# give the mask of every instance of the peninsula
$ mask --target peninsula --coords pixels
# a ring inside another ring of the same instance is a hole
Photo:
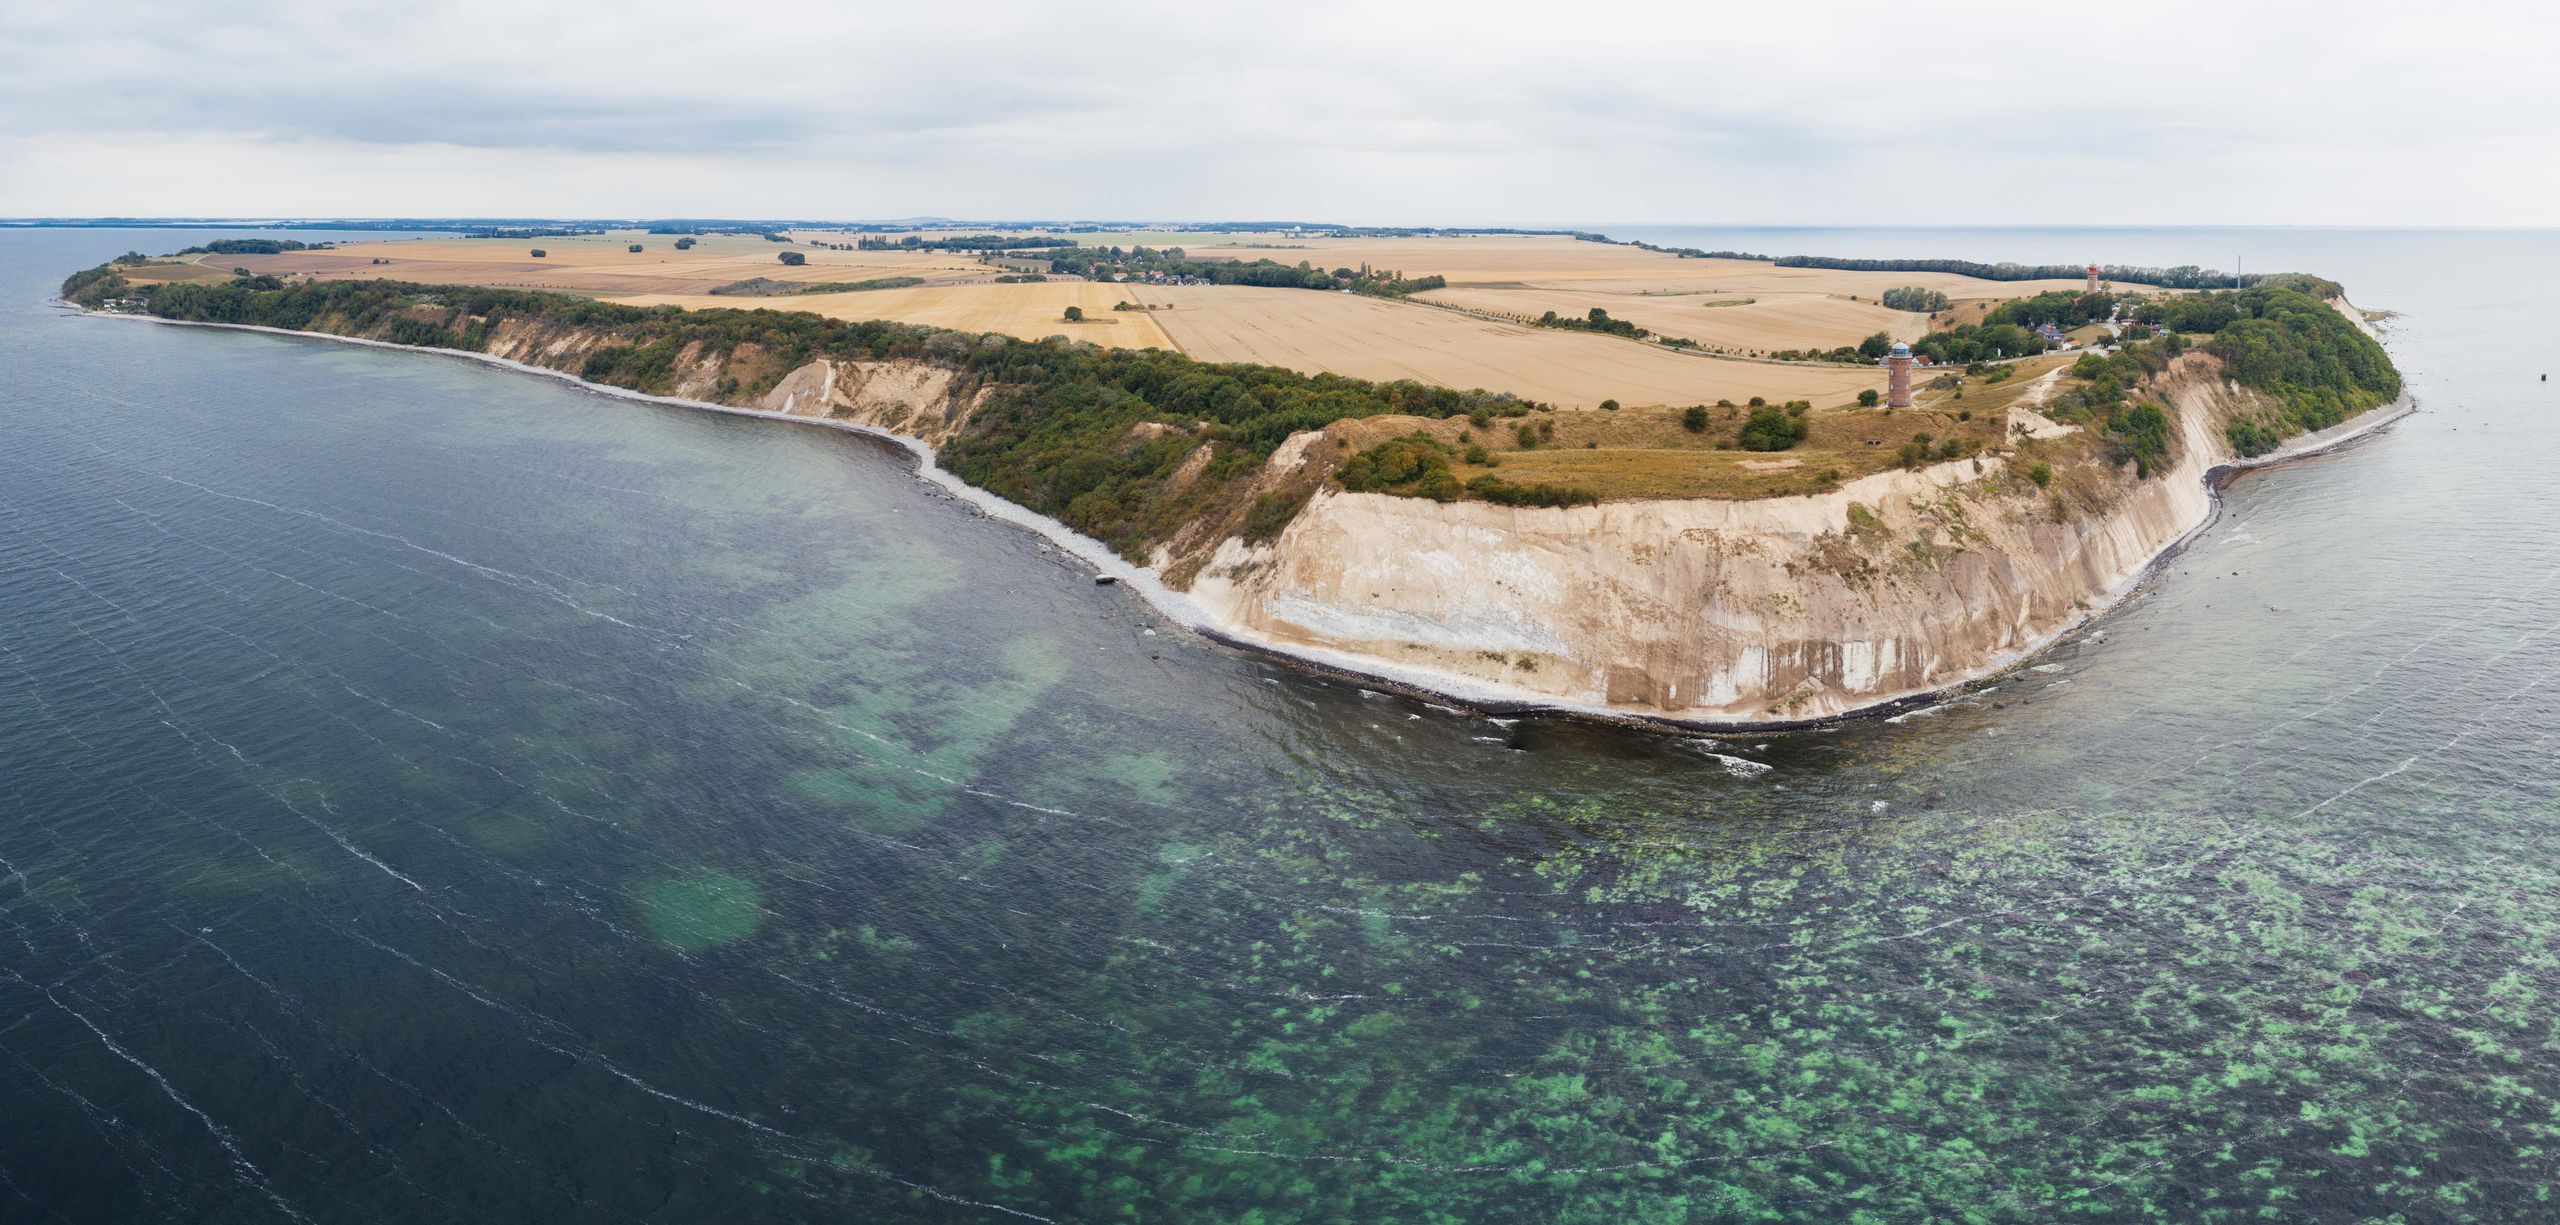
[[[2039,267],[1674,250],[1591,235],[1344,229],[1143,231],[1122,227],[708,229],[673,226],[321,244],[234,238],[158,258],[135,253],[70,277],[62,296],[93,312],[277,329],[497,359],[621,392],[859,428],[908,440],[933,466],[1129,579],[1177,619],[1225,640],[1479,704],[1719,726],[1807,723],[1908,700],[2008,668],[2102,609],[2210,518],[2220,474],[2327,446],[2408,410],[2399,373],[2337,284],[2299,273],[2237,279],[2195,268]]]

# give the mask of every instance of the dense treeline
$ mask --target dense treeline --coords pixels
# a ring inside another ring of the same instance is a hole
[[[279,254],[292,251],[331,249],[333,244],[326,242],[308,243],[292,240],[258,239],[219,239],[200,245],[183,248],[175,254],[181,255],[200,254]]]
[[[1707,250],[1691,247],[1663,246],[1639,240],[1621,240],[1590,232],[1576,232],[1571,235],[1578,240],[1611,245],[1627,246],[1656,253],[1667,254],[1686,259],[1722,259],[1768,262],[1773,258],[1765,255],[1731,250]]]
[[[1190,259],[1182,247],[1152,248],[1142,245],[1125,249],[1118,247],[1078,247],[1051,255],[1052,271],[1106,281],[1116,273],[1142,279],[1150,276],[1215,284],[1330,290],[1345,289],[1374,296],[1397,297],[1445,287],[1445,278],[1437,275],[1406,277],[1399,272],[1361,268],[1324,269],[1304,260],[1294,266],[1266,258],[1250,261]]]
[[[1988,312],[1983,321],[1985,325],[2014,324],[2027,329],[2048,323],[2066,330],[2109,317],[2116,307],[2116,296],[2105,292],[2091,293],[2065,290],[2049,292],[2004,302]]]
[[[603,234],[604,230],[599,228],[556,227],[469,227],[458,232],[459,237],[470,238],[518,240]]]
[[[2014,323],[1966,325],[1929,333],[1911,345],[1913,353],[1940,365],[2031,356],[2045,352],[2052,346],[2027,328]]]
[[[861,236],[854,245],[858,250],[917,250],[931,248],[976,251],[1044,250],[1076,247],[1077,239],[1056,236],[1011,236],[984,234],[928,239],[912,234],[894,238]]]
[[[2156,373],[2194,343],[2222,361],[2228,378],[2274,402],[2272,415],[2237,419],[2226,426],[2226,437],[2243,456],[2261,455],[2295,434],[2328,428],[2398,397],[2403,382],[2385,350],[2360,328],[2310,293],[2279,285],[2263,285],[2237,293],[2207,294],[2148,304],[2171,330],[2159,341],[2128,346],[2113,356],[2083,355],[2070,372],[2085,383],[2057,398],[2049,415],[2099,424],[2124,457],[2138,460],[2145,475],[2166,464],[2167,428],[2156,407],[2131,402],[2131,392],[2145,374]],[[2188,340],[2191,333],[2206,333],[2201,343]]]
[[[1778,266],[1817,268],[1855,271],[1952,273],[1991,281],[2016,281],[2050,279],[2080,279],[2086,275],[2086,265],[2026,265],[2006,262],[1994,263],[1947,259],[1864,259],[1812,256],[1787,256],[1774,261]],[[2104,264],[2099,271],[2104,280],[2176,289],[2229,288],[2235,283],[2232,275],[2191,265],[2164,268]],[[2266,275],[2251,274],[2244,283],[2254,285],[2269,279]]]
[[[1054,517],[1136,559],[1208,509],[1226,504],[1284,439],[1340,420],[1381,415],[1515,417],[1536,406],[1509,394],[1454,390],[1409,382],[1381,383],[1253,365],[1204,363],[1161,350],[1105,349],[1056,337],[1034,342],[882,321],[844,321],[793,311],[628,306],[539,291],[367,281],[278,282],[271,277],[157,284],[132,288],[151,314],[168,318],[378,337],[407,345],[485,351],[493,330],[512,320],[598,331],[617,341],[593,351],[577,373],[590,381],[650,393],[674,393],[690,362],[751,351],[755,383],[726,382],[711,394],[732,401],[752,400],[790,370],[819,358],[916,361],[949,369],[969,388],[991,389],[962,432],[942,447],[941,463],[972,484]],[[113,269],[101,267],[66,280],[65,296],[92,306],[119,287]],[[1172,475],[1202,442],[1212,447],[1206,469],[1178,485]]]
[[[2233,379],[2278,401],[2283,406],[2281,421],[2259,424],[2259,434],[2307,432],[2327,428],[2398,397],[2403,386],[2400,375],[2379,343],[2323,302],[2294,289],[2262,287],[2232,295],[2239,317],[2214,331],[2203,347],[2223,361]],[[2260,438],[2235,431],[2231,440],[2246,454],[2262,454],[2272,443],[2249,449]]]
[[[1536,322],[1538,326],[1561,329],[1590,331],[1636,339],[1644,339],[1650,336],[1651,332],[1628,321],[1612,318],[1604,308],[1592,307],[1583,318],[1564,316],[1553,310],[1546,311]]]

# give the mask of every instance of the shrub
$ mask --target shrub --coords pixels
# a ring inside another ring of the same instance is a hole
[[[547,250],[538,248],[530,249],[530,256],[536,259],[547,258]]]
[[[628,246],[629,253],[639,253],[643,252],[644,248],[643,244],[634,243]]]
[[[1493,466],[1493,456],[1487,449],[1480,445],[1469,445],[1463,453],[1463,459],[1469,464],[1477,466]]]
[[[2049,487],[2053,474],[2050,464],[2039,460],[2027,468],[2027,477],[2041,488]]]
[[[1598,503],[1597,495],[1585,489],[1543,483],[1524,485],[1511,483],[1490,474],[1483,474],[1466,483],[1466,491],[1493,503],[1509,506],[1561,507]]]
[[[1616,411],[1620,409],[1620,403],[1613,398],[1611,399],[1604,399],[1599,406],[1606,411]],[[1596,307],[1594,312],[1597,313]]]
[[[1084,318],[1084,312],[1080,306],[1067,306],[1062,317],[1069,322],[1081,322]]]
[[[1743,450],[1758,452],[1774,452],[1791,448],[1806,435],[1807,427],[1800,419],[1791,418],[1781,410],[1764,407],[1754,410],[1740,431],[1739,442]]]
[[[1709,415],[1705,406],[1691,406],[1684,411],[1682,419],[1683,426],[1688,432],[1701,434],[1705,432],[1709,423]]]
[[[1305,505],[1311,495],[1311,490],[1294,493],[1282,491],[1261,494],[1257,497],[1248,511],[1242,534],[1247,541],[1261,542],[1277,536]]]
[[[1857,403],[1862,407],[1874,407],[1880,402],[1881,396],[1875,389],[1866,389],[1858,392]]]
[[[1538,443],[1538,434],[1534,427],[1525,423],[1518,427],[1515,437],[1518,444],[1522,449],[1534,449]]]
[[[786,266],[801,266],[806,264],[806,257],[804,253],[793,251],[777,252],[777,258],[780,263]]]

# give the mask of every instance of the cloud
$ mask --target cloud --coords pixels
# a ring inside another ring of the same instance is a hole
[[[2559,32],[2533,8],[2161,2],[2137,6],[1609,3],[1220,6],[1135,0],[1091,10],[1019,3],[884,7],[777,1],[733,14],[668,3],[428,0],[394,6],[33,0],[0,55],[0,213],[436,213],[1274,217],[1469,223],[1617,220],[1874,223],[2161,222],[2534,224],[2560,221],[2560,178],[2539,154],[2560,132]]]

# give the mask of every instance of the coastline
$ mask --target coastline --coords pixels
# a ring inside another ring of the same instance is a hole
[[[1678,732],[1720,733],[1804,730],[1908,713],[1994,682],[2115,610],[2222,516],[2223,489],[2235,478],[2329,452],[2361,439],[2417,411],[2411,393],[2322,431],[2296,437],[2261,456],[2214,465],[2202,474],[2208,493],[2206,514],[2072,620],[1942,684],[1819,716],[1793,720],[1697,720],[1645,714],[1594,703],[1568,701],[1501,684],[1316,647],[1267,641],[1222,625],[1187,595],[1165,586],[1157,575],[1059,521],[968,484],[939,466],[934,448],[922,439],[852,422],[649,394],[590,382],[573,374],[484,353],[258,325],[187,320],[92,310],[55,298],[53,303],[84,317],[131,319],[172,326],[219,328],[460,358],[558,380],[583,390],[626,400],[802,425],[821,426],[894,444],[915,459],[917,476],[992,518],[1033,532],[1104,577],[1131,588],[1163,618],[1206,641],[1269,658],[1309,673],[1420,699],[1457,704],[1478,715],[1506,717],[1559,717]]]

